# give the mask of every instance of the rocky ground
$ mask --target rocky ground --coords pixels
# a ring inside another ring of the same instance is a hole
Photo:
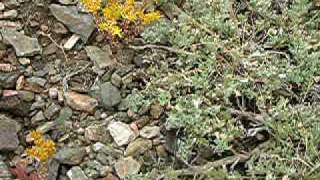
[[[102,33],[97,31],[92,17],[84,13],[82,8],[73,0],[1,0],[0,5],[0,151],[0,179],[13,179],[8,169],[26,160],[24,153],[25,149],[30,146],[29,135],[31,130],[37,130],[54,140],[57,146],[57,153],[49,162],[42,164],[43,168],[42,179],[62,179],[81,180],[92,179],[111,180],[122,179],[127,176],[151,169],[161,160],[170,160],[163,129],[160,123],[162,112],[161,106],[156,104],[146,107],[137,114],[129,110],[126,98],[134,88],[144,85],[148,79],[143,72],[144,63],[138,53],[131,49],[110,45]],[[34,166],[33,162],[28,162],[30,167],[29,171],[40,168]]]

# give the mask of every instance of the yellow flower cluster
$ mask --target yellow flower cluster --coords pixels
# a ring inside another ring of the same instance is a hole
[[[146,25],[158,20],[161,16],[160,12],[156,11],[152,12],[145,12],[146,4],[138,6],[135,0],[109,0],[105,6],[100,0],[81,0],[82,3],[87,10],[91,13],[99,20],[98,27],[101,31],[105,31],[109,32],[114,36],[123,37],[123,30],[119,24],[121,22],[125,21],[139,25],[139,24]]]
[[[31,133],[31,137],[33,141],[34,145],[32,148],[30,148],[26,149],[26,154],[31,157],[38,159],[41,161],[45,161],[55,154],[56,150],[55,143],[51,140],[44,139],[43,134],[37,131],[32,131]]]

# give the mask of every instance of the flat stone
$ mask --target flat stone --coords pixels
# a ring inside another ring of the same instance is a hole
[[[73,34],[67,41],[64,45],[64,47],[63,45],[64,49],[69,50],[71,50],[79,40],[81,37],[79,35],[75,34]]]
[[[11,180],[12,178],[11,174],[8,167],[5,163],[6,162],[3,162],[0,158],[0,179],[3,180]]]
[[[4,3],[0,2],[0,11],[3,11],[5,8]]]
[[[55,159],[51,159],[48,163],[48,174],[47,178],[49,178],[46,180],[56,180],[59,178],[57,178],[58,176],[60,163]]]
[[[20,95],[14,95],[12,96],[0,97],[0,111],[4,111],[4,112],[13,114],[14,115],[22,117],[27,116],[29,115],[29,111],[32,103],[30,102],[23,101],[19,96]]]
[[[142,154],[148,150],[152,148],[152,141],[150,140],[143,139],[139,138],[141,139],[137,139],[130,143],[127,148],[125,152],[125,156],[136,156]]]
[[[68,178],[71,180],[89,180],[89,179],[85,174],[82,169],[78,166],[74,166],[76,167],[72,167],[67,173]]]
[[[133,131],[131,130],[130,126],[124,123],[120,122],[112,122],[108,125],[108,129],[111,135],[118,146],[122,146],[127,144],[131,142],[135,137],[135,135]]]
[[[126,157],[128,158],[125,158],[116,162],[114,166],[115,170],[117,174],[120,178],[121,179],[123,179],[131,175],[135,175],[135,174],[139,173],[141,165],[135,160],[131,157]]]
[[[6,11],[0,14],[0,19],[15,19],[18,15],[18,14],[17,10],[10,10]]]
[[[42,50],[41,47],[38,42],[37,38],[32,38],[27,36],[22,33],[15,30],[4,28],[2,29],[0,29],[0,33],[2,34],[3,39],[5,43],[12,45],[15,50],[17,56],[21,57],[28,56],[32,56],[38,54],[40,54]]]
[[[49,55],[53,54],[57,52],[58,48],[54,43],[52,43],[50,44],[43,49],[43,55]]]
[[[15,8],[20,6],[20,3],[16,0],[4,0],[3,2],[5,6],[5,7],[10,8],[10,9]]]
[[[108,174],[108,175],[102,178],[98,179],[99,180],[119,180],[116,176],[111,173]]]
[[[9,11],[5,11],[1,13],[0,14],[0,19],[13,19],[17,18],[18,14],[18,11],[16,10],[7,10]]]
[[[50,119],[60,111],[61,107],[60,105],[53,103],[44,111],[44,116],[48,119]]]
[[[80,111],[84,111],[86,112],[93,113],[93,112],[97,106],[98,105],[98,101],[96,99],[92,98],[89,96],[81,94],[76,93],[71,91],[66,93],[65,94],[66,103],[73,109]]]
[[[44,87],[46,85],[47,81],[46,79],[38,77],[33,77],[29,78],[26,80],[27,82],[36,86]]]
[[[108,137],[107,131],[105,127],[106,126],[100,125],[92,125],[88,127],[85,130],[85,139],[89,140],[90,141],[94,141],[107,142],[109,138]]]
[[[69,121],[72,116],[73,112],[72,111],[69,107],[63,107],[60,111],[58,118],[57,116],[56,122],[61,125],[65,123],[67,121]]]
[[[159,136],[160,136],[160,127],[158,126],[145,126],[142,130],[141,128],[140,135],[141,137],[149,139]]]
[[[48,93],[50,98],[53,99],[57,99],[58,95],[58,88],[54,87],[53,87],[49,89]]]
[[[12,71],[14,72],[0,72],[0,88],[4,88],[8,89],[15,88],[16,86],[16,82],[18,79],[20,75],[21,74],[16,72]]]
[[[59,3],[65,5],[73,5],[77,3],[77,1],[75,0],[59,0]]]
[[[45,120],[45,115],[44,117],[43,111],[39,111],[36,115],[31,118],[31,123],[34,124],[38,122],[40,122],[44,120]]]
[[[18,60],[21,65],[29,65],[31,62],[32,61],[28,58],[19,58]]]
[[[0,115],[0,152],[7,151],[13,151],[17,149],[19,144],[19,141],[17,133],[18,133],[19,129],[20,128],[18,123],[12,119],[4,115]]]
[[[111,54],[106,51],[104,51],[98,47],[94,46],[87,46],[85,49],[87,54],[91,60],[95,63],[95,66],[101,69],[105,68],[113,64],[113,62],[111,58]]]
[[[93,17],[91,16],[92,15],[79,13],[76,7],[77,6],[64,6],[56,4],[50,4],[49,8],[51,12],[57,19],[68,27],[70,31],[79,35],[84,42],[86,42],[94,30],[95,29],[95,25]]]
[[[10,21],[6,20],[0,20],[0,27],[14,30],[21,30],[22,28],[22,27],[21,23],[17,22]]]
[[[68,32],[68,30],[62,23],[58,22],[59,23],[55,23],[53,26],[53,32],[57,34],[67,34]]]
[[[121,95],[119,89],[111,84],[110,82],[107,82],[103,84],[102,83],[100,91],[101,89],[100,95],[101,93],[102,104],[103,104],[106,109],[107,107],[107,109],[117,105],[121,102]]]
[[[163,111],[163,107],[158,103],[154,104],[152,104],[150,108],[150,115],[153,117],[151,118],[158,119],[159,119]]]
[[[86,154],[86,150],[83,148],[63,148],[65,149],[61,149],[55,156],[55,159],[59,161],[62,164],[73,165],[77,165],[81,163],[82,161],[82,160]]]

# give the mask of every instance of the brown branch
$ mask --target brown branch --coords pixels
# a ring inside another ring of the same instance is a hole
[[[200,56],[195,54],[195,53],[190,52],[180,49],[176,49],[171,47],[160,45],[148,44],[146,45],[140,46],[136,46],[130,45],[129,48],[136,50],[153,49],[160,49],[168,51],[173,53],[180,54],[188,55],[193,56],[197,56],[201,57]]]
[[[175,170],[170,172],[176,175],[187,176],[191,176],[197,174],[206,174],[212,170],[213,169],[218,168],[222,166],[228,165],[240,162],[244,162],[248,160],[254,155],[259,154],[264,148],[268,146],[270,142],[268,141],[267,141],[263,143],[257,146],[257,147],[247,154],[237,154],[233,156],[229,156],[222,159],[217,160],[212,162],[209,162],[204,165],[200,166],[192,166],[188,168],[184,169]]]
[[[50,41],[52,41],[55,45],[57,47],[61,50],[64,56],[66,61],[69,61],[69,59],[65,51],[63,46],[57,43],[58,42],[54,40],[51,36],[51,34],[43,33],[45,32],[40,32],[40,35],[44,36],[50,39]]]

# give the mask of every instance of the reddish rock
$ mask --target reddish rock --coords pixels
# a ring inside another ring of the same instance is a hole
[[[68,92],[64,94],[66,95],[65,96],[66,102],[71,108],[79,111],[83,111],[91,113],[93,113],[98,104],[98,102],[96,99],[92,98],[89,96],[81,94],[74,92]]]

